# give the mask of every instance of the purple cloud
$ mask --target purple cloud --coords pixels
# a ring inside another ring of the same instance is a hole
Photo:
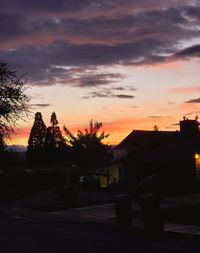
[[[0,28],[1,32],[0,43],[0,59],[7,62],[22,73],[27,73],[31,85],[54,85],[58,84],[69,85],[81,88],[87,88],[107,86],[113,87],[111,96],[118,98],[132,98],[134,95],[113,93],[119,91],[132,91],[126,87],[122,87],[118,84],[125,76],[119,73],[111,73],[107,67],[127,65],[136,66],[161,63],[170,60],[184,59],[200,56],[200,45],[195,45],[188,47],[184,47],[183,41],[191,41],[200,37],[199,21],[200,13],[200,4],[197,0],[192,2],[185,0],[181,1],[139,0],[104,0],[100,1],[94,0],[61,0],[56,2],[52,0],[0,0]],[[107,96],[100,91],[99,97]],[[105,73],[98,70],[106,69]]]

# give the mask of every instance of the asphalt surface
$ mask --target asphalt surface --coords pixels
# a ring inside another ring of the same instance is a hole
[[[53,212],[44,212],[23,208],[15,204],[14,209],[11,205],[0,207],[0,253],[38,253],[53,252],[57,253],[64,252],[94,252],[108,253],[129,252],[153,252],[157,253],[174,252],[190,252],[188,253],[200,252],[200,226],[186,226],[178,224],[166,224],[165,232],[161,234],[147,234],[134,220],[131,227],[121,227],[116,223],[114,209],[112,204],[108,204]],[[200,201],[200,195],[195,195],[185,200],[180,198],[174,200],[174,205],[181,204],[189,201],[195,202]],[[171,200],[162,204],[166,206],[174,206]],[[134,204],[133,208],[138,208]]]
[[[143,231],[132,228],[123,228],[114,223],[97,222],[78,219],[63,219],[57,214],[49,214],[17,209],[13,210],[1,211],[0,220],[0,253],[27,253],[38,252],[36,253],[54,252],[58,253],[63,252],[97,252],[101,253],[114,252],[116,253],[121,252],[163,252],[161,253],[170,252],[200,252],[200,241],[198,236],[192,236],[174,233],[165,233],[156,235],[146,234]]]

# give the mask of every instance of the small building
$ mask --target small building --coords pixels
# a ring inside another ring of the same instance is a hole
[[[105,168],[102,168],[99,174],[100,184],[102,188],[106,188],[111,186],[114,185],[118,184],[124,176],[122,167],[120,163],[113,163],[113,164]]]
[[[167,193],[171,192],[188,191],[193,188],[195,184],[200,178],[200,137],[199,124],[197,120],[192,120],[184,118],[180,123],[180,131],[156,131],[134,130],[120,143],[115,147],[114,156],[115,161],[120,161],[124,169],[124,177],[128,190],[132,192],[141,191],[141,192],[145,191],[150,192],[154,191]]]

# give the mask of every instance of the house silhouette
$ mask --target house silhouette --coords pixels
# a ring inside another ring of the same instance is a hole
[[[193,120],[184,118],[179,123],[180,127],[180,131],[156,131],[134,130],[120,143],[115,148],[113,153],[114,157],[114,160],[120,162],[124,170],[124,181],[128,191],[132,193],[137,193],[141,194],[148,193],[154,193],[171,194],[181,192],[195,191],[200,173],[200,137],[199,124],[197,119]]]

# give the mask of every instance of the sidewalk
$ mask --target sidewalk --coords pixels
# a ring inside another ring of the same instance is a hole
[[[28,209],[18,208],[11,208],[5,211],[5,215],[7,213],[12,217],[16,219],[24,219],[39,220],[43,222],[54,221],[54,222],[71,223],[90,223],[110,225],[115,226],[119,226],[116,221],[115,217],[115,213],[113,204],[105,204],[101,205],[86,207],[76,208],[72,209],[46,213]],[[194,225],[189,225],[170,223],[165,223],[164,227],[164,231],[178,233],[194,235],[200,235],[200,226]],[[132,229],[143,229],[144,225],[142,220],[134,219],[133,217],[132,224]],[[138,209],[134,202],[132,206]]]
[[[1,214],[6,215],[18,219],[22,219],[41,220],[47,222],[51,220],[56,222],[69,223],[86,223],[105,224],[109,225],[118,226],[115,217],[114,205],[111,203],[101,205],[91,206],[76,208],[65,210],[49,212],[42,212],[30,209],[18,207],[9,207],[1,209]],[[191,195],[179,196],[175,197],[166,199],[161,202],[161,208],[178,207],[182,206],[195,204],[200,203],[200,194],[189,194]],[[190,225],[171,223],[165,223],[164,231],[196,235],[200,235],[200,226],[196,225]],[[132,228],[141,229],[143,228],[143,221],[133,217],[132,224]],[[132,208],[133,212],[142,210],[133,200],[132,204]]]
[[[185,195],[170,197],[166,198],[162,201],[161,202],[161,207],[164,208],[170,207],[185,206],[189,205],[200,204],[200,193],[194,193],[192,194]]]

